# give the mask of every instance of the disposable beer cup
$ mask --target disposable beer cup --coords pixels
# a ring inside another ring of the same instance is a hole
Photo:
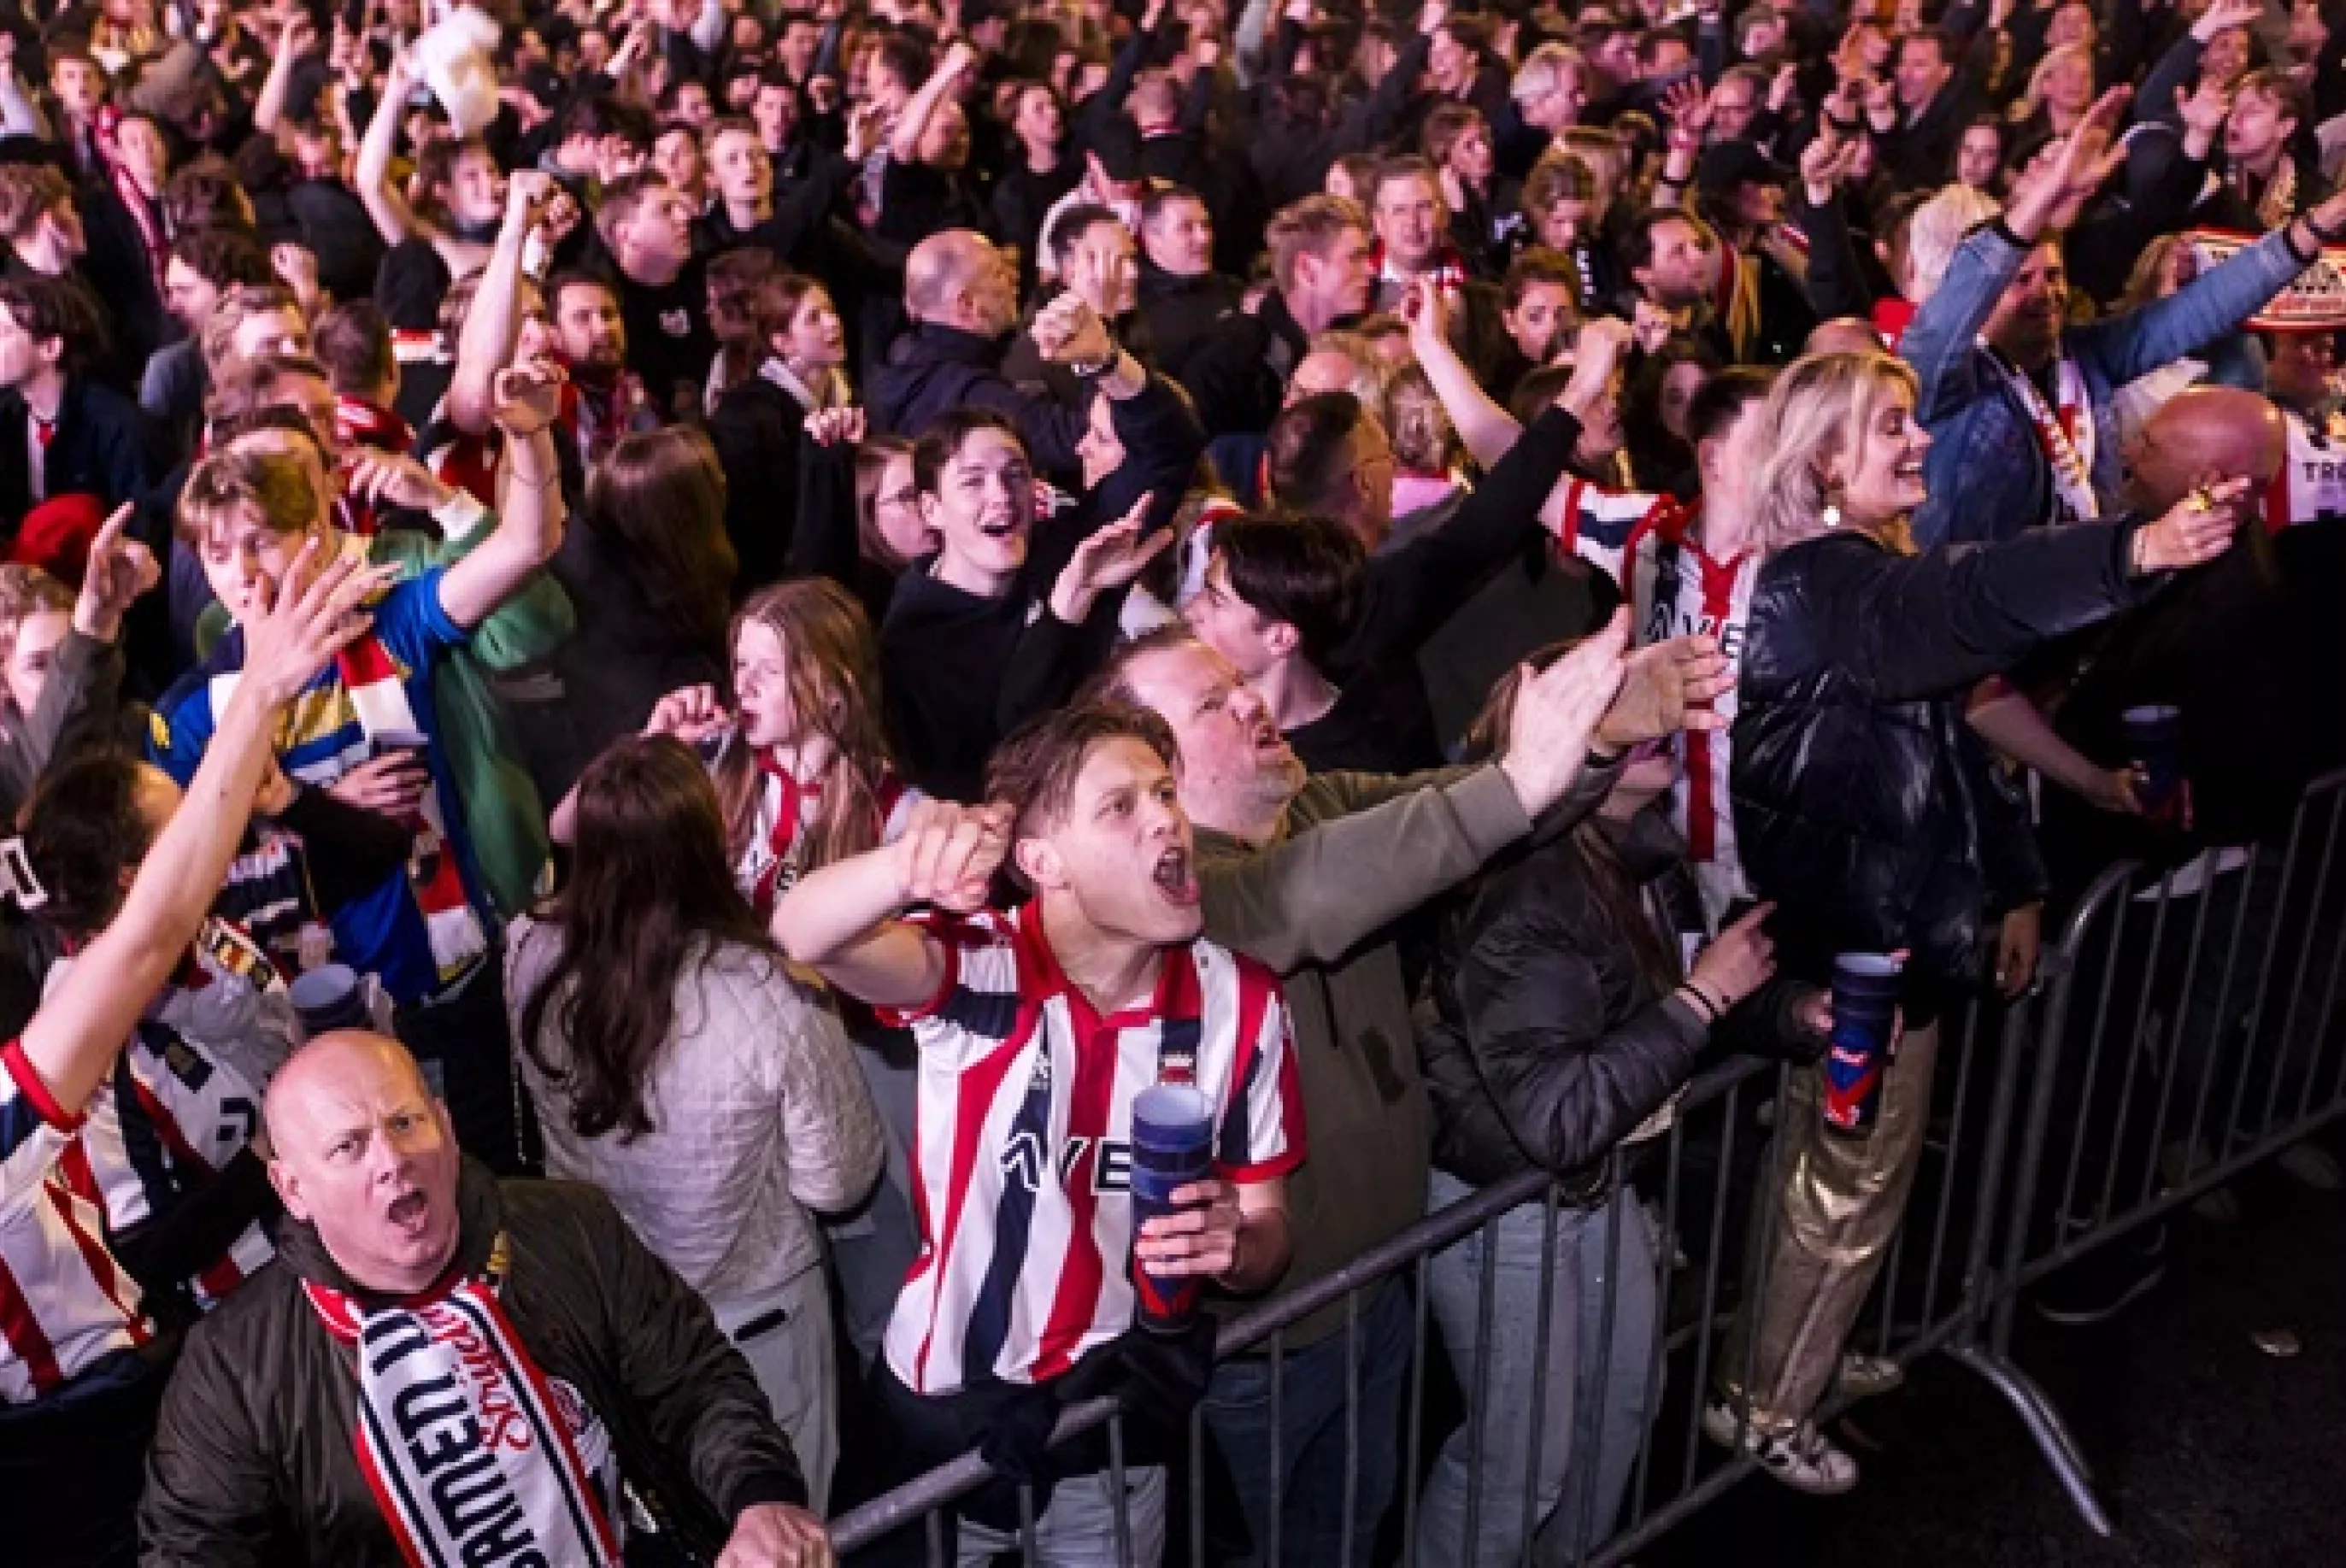
[[[1211,1173],[1212,1105],[1201,1092],[1183,1084],[1158,1084],[1144,1091],[1135,1099],[1131,1129],[1130,1195],[1135,1247],[1148,1220],[1193,1206],[1176,1205],[1172,1195],[1184,1186],[1209,1178]],[[1186,1329],[1194,1315],[1203,1282],[1198,1276],[1154,1276],[1142,1266],[1136,1253],[1129,1268],[1137,1299],[1136,1317],[1143,1329],[1174,1335]]]

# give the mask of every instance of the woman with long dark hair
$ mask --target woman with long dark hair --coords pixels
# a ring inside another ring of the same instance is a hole
[[[802,1462],[819,1511],[836,1451],[836,1378],[823,1247],[812,1213],[851,1208],[872,1186],[882,1160],[882,1130],[837,1023],[795,984],[733,876],[717,794],[699,757],[672,736],[623,738],[587,767],[576,796],[574,874],[558,897],[511,928],[505,991],[524,1075],[542,1112],[547,1174],[602,1186],[646,1242],[709,1301],[720,1327],[747,1355]]]
[[[2035,967],[2043,875],[2025,817],[1963,717],[1970,690],[2053,638],[2094,624],[2140,601],[2168,573],[2212,560],[2231,544],[2239,484],[2197,493],[2154,522],[2080,523],[2035,529],[1997,545],[1916,553],[1907,519],[1927,498],[1914,372],[1880,354],[1814,354],[1779,378],[1762,414],[1754,518],[1763,555],[1749,617],[1731,748],[1730,794],[1746,870],[1756,894],[1779,905],[1770,925],[1788,972],[1821,983],[1839,952],[1907,952],[1902,983],[1904,1036],[1892,1046],[1875,1123],[1859,1136],[1822,1127],[1821,1071],[1796,1074],[1777,1166],[1784,1180],[1758,1197],[1774,1207],[1771,1249],[1719,1361],[1725,1399],[1705,1413],[1714,1441],[1749,1447],[1777,1479],[1808,1492],[1838,1492],[1856,1484],[1857,1464],[1809,1420],[1843,1367],[1842,1349],[1904,1208],[1927,1123],[1939,1013],[1991,978],[2009,995],[2025,988]]]
[[[612,739],[639,730],[661,697],[682,687],[719,680],[738,559],[724,525],[728,481],[708,437],[691,427],[675,426],[626,435],[588,476],[581,523],[567,531],[552,569],[576,608],[576,630],[553,661],[563,687],[560,722],[534,759],[538,785],[548,799],[566,794],[586,763]]]

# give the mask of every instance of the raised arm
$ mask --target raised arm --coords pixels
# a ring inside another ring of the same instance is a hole
[[[495,373],[511,362],[518,342],[522,311],[520,289],[528,235],[557,188],[551,176],[538,169],[516,170],[509,178],[507,207],[491,256],[481,273],[458,340],[455,366],[448,393],[449,418],[458,428],[474,435],[486,431],[492,423],[492,394]]]
[[[1576,788],[1596,769],[1590,762],[1592,738],[1622,686],[1627,617],[1620,616],[1522,686],[1509,752],[1496,766],[1394,779],[1338,776],[1325,782],[1364,802],[1384,797],[1255,852],[1203,856],[1198,867],[1207,935],[1282,972],[1308,962],[1331,962],[1374,932],[1470,876],[1500,850],[1531,833],[1535,820],[1563,804],[1584,815],[1603,795]]]
[[[890,132],[889,155],[895,161],[908,166],[920,162],[920,144],[929,122],[946,97],[957,88],[964,76],[974,75],[978,63],[977,54],[966,42],[955,41],[928,79],[911,97]]]
[[[404,53],[395,53],[385,76],[382,92],[358,148],[353,172],[354,189],[386,244],[395,246],[413,237],[429,239],[437,237],[431,226],[422,221],[389,174],[403,107],[413,83]]]
[[[313,573],[318,546],[306,544],[285,585],[271,591],[264,583],[261,612],[248,618],[245,668],[178,806],[144,859],[117,914],[42,1003],[21,1034],[20,1049],[60,1113],[76,1117],[105,1076],[132,1026],[185,955],[186,948],[208,913],[242,837],[283,710],[332,654],[364,629],[368,617],[356,606],[385,576],[338,560]]]
[[[558,409],[561,372],[549,365],[515,366],[498,372],[495,382],[496,418],[506,437],[505,459],[501,467],[498,520],[493,531],[460,560],[448,566],[439,582],[440,607],[455,625],[470,629],[477,626],[525,585],[530,575],[550,561],[560,546],[566,506],[560,486],[560,465],[549,428]]]
[[[282,27],[255,102],[253,111],[253,128],[260,133],[273,134],[281,119],[294,69],[299,61],[307,56],[317,43],[317,28],[306,11],[296,9],[291,13]]]
[[[873,1005],[907,1009],[929,1002],[944,982],[948,954],[943,941],[898,917],[923,901],[964,913],[983,906],[994,872],[1006,854],[1012,823],[1007,807],[964,807],[926,797],[913,805],[904,830],[894,843],[824,866],[803,878],[777,903],[771,934],[791,961],[813,967],[844,993]]]
[[[1880,701],[1907,701],[1954,695],[2010,667],[2046,640],[2094,624],[2142,600],[2157,586],[2160,574],[2202,564],[2229,548],[2237,523],[2231,508],[2246,484],[2234,481],[2211,492],[2215,504],[2195,494],[2152,524],[2085,524],[2027,530],[2014,539],[1991,545],[1937,549],[1902,559],[1821,545],[1814,596],[1831,659]]]
[[[1402,302],[1402,313],[1410,327],[1413,351],[1470,454],[1486,470],[1494,467],[1514,447],[1523,430],[1514,416],[1488,395],[1461,358],[1450,339],[1447,303],[1440,289],[1423,278],[1412,281]]]

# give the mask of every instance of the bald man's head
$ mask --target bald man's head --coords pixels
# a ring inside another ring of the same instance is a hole
[[[2270,402],[2256,393],[2227,387],[2193,387],[2163,403],[2146,422],[2127,449],[2128,504],[2149,514],[2162,513],[2209,479],[2247,478],[2259,489],[2277,475],[2286,453],[2286,430],[2280,412]]]
[[[925,238],[915,246],[906,260],[905,303],[907,313],[916,321],[950,327],[990,339],[1009,331],[1018,323],[1017,273],[1007,254],[971,229],[947,229]]]
[[[1879,353],[1884,351],[1882,338],[1871,322],[1856,317],[1840,317],[1821,322],[1810,331],[1804,344],[1804,352],[1810,354],[1832,352]]]
[[[274,1155],[270,1168],[271,1181],[292,1217],[314,1226],[328,1252],[352,1281],[369,1289],[403,1295],[434,1284],[455,1256],[459,1230],[456,1190],[461,1158],[445,1109],[431,1093],[413,1057],[398,1042],[364,1031],[336,1031],[319,1037],[300,1049],[271,1081],[263,1105]]]

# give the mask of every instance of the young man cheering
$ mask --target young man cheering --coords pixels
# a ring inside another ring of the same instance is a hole
[[[1191,828],[1178,799],[1171,732],[1154,714],[1113,703],[1058,710],[1005,742],[990,769],[986,807],[924,801],[899,841],[807,876],[776,909],[774,932],[793,961],[813,965],[842,991],[909,1021],[921,1051],[915,1205],[923,1221],[923,1250],[892,1315],[875,1390],[909,1464],[952,1456],[1032,1408],[1036,1392],[1127,1333],[1137,1305],[1126,1258],[1158,1278],[1196,1277],[1235,1293],[1264,1289],[1283,1275],[1290,1254],[1283,1177],[1303,1160],[1303,1134],[1284,1004],[1270,972],[1206,940]],[[1211,1175],[1172,1193],[1178,1210],[1135,1229],[1129,1183],[1133,1103],[1141,1091],[1163,1083],[1195,1086],[1213,1106]],[[1057,1486],[1038,1502],[1036,1548],[1047,1563],[1112,1561],[1116,1502],[1097,1443],[1052,1452]],[[1133,1561],[1156,1563],[1165,1531],[1166,1473],[1144,1461],[1127,1471]],[[991,877],[1005,860],[1033,898],[1005,915],[983,909]],[[964,1548],[978,1545],[999,1523],[980,1505],[964,1509]]]

